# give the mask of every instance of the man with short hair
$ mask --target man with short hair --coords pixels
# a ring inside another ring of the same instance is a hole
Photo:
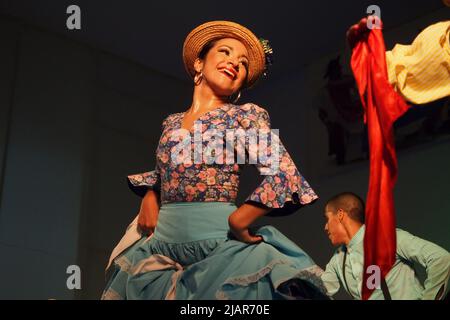
[[[379,288],[375,289],[370,299],[401,299],[414,300],[421,299],[426,300],[443,299],[447,290],[447,286],[450,275],[450,254],[444,249],[435,244],[417,237],[400,229],[396,229],[397,242],[396,260],[384,283],[382,278]],[[327,220],[325,228],[332,244],[339,247],[327,265],[322,277],[324,283],[330,296],[334,295],[342,285],[353,299],[361,300],[362,283],[364,260],[363,243],[365,227],[364,222],[364,215],[365,209],[363,200],[355,194],[350,192],[343,192],[330,199],[325,206],[325,216]],[[426,270],[427,276],[423,286],[420,282],[414,269],[414,264],[421,264]]]

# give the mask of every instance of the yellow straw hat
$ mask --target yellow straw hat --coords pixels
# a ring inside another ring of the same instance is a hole
[[[249,56],[249,61],[247,82],[243,87],[251,87],[260,77],[266,71],[266,60],[265,49],[271,51],[266,40],[263,44],[250,30],[236,23],[228,21],[211,21],[203,24],[197,27],[189,33],[185,40],[183,47],[183,59],[185,67],[190,76],[194,79],[196,72],[194,68],[194,63],[203,47],[209,42],[216,39],[227,38],[234,38],[241,41],[247,49]]]

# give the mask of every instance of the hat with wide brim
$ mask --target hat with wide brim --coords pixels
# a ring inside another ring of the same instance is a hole
[[[183,47],[183,59],[185,67],[190,76],[194,79],[196,72],[194,68],[194,63],[203,47],[210,41],[223,38],[233,38],[241,41],[247,49],[249,61],[247,81],[244,87],[250,87],[258,80],[265,70],[265,53],[262,45],[258,38],[248,29],[236,23],[228,21],[211,21],[203,24],[197,27],[189,33],[185,40]]]

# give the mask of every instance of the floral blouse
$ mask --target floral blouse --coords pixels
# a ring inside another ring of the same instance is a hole
[[[211,139],[211,132],[222,133],[223,137],[227,136],[224,132],[237,132],[240,128],[247,132],[252,129],[267,132],[271,129],[269,116],[266,110],[254,104],[248,103],[240,106],[227,104],[201,115],[190,130],[180,128],[185,112],[169,115],[162,123],[162,132],[156,152],[156,168],[152,171],[128,176],[128,183],[131,189],[138,195],[143,197],[149,188],[160,192],[160,199],[162,204],[172,202],[206,202],[210,201],[229,202],[235,202],[238,191],[240,171],[242,165],[253,163],[264,177],[263,181],[247,198],[245,202],[260,204],[273,209],[268,215],[272,216],[291,214],[303,205],[308,204],[319,198],[297,169],[290,156],[276,135],[267,134],[266,143],[253,143],[246,137],[245,154],[261,154],[252,150],[255,146],[264,148],[268,158],[277,151],[277,170],[271,170],[273,164],[269,161],[253,161],[242,154],[242,149],[238,148],[237,141],[233,141],[232,148],[227,148],[223,139]],[[238,156],[244,157],[246,161],[227,161],[227,152],[237,151]],[[206,160],[204,156],[198,157],[202,150],[210,150],[210,155],[215,161]],[[180,152],[181,141],[185,142],[186,150],[189,154]],[[218,144],[223,144],[223,153],[218,149],[214,149]],[[276,141],[278,147],[275,149],[272,143]],[[215,143],[211,152],[211,140]],[[198,132],[203,139],[199,140]]]

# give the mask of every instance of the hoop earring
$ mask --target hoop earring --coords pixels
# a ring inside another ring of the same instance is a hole
[[[238,103],[236,102],[240,99],[241,95],[241,91],[239,91],[237,96],[236,97],[232,102],[232,104]],[[232,97],[231,95],[230,98],[230,102],[232,98]]]
[[[198,73],[197,73],[194,78],[194,83],[196,86],[200,84],[202,80],[203,76],[202,72]]]

